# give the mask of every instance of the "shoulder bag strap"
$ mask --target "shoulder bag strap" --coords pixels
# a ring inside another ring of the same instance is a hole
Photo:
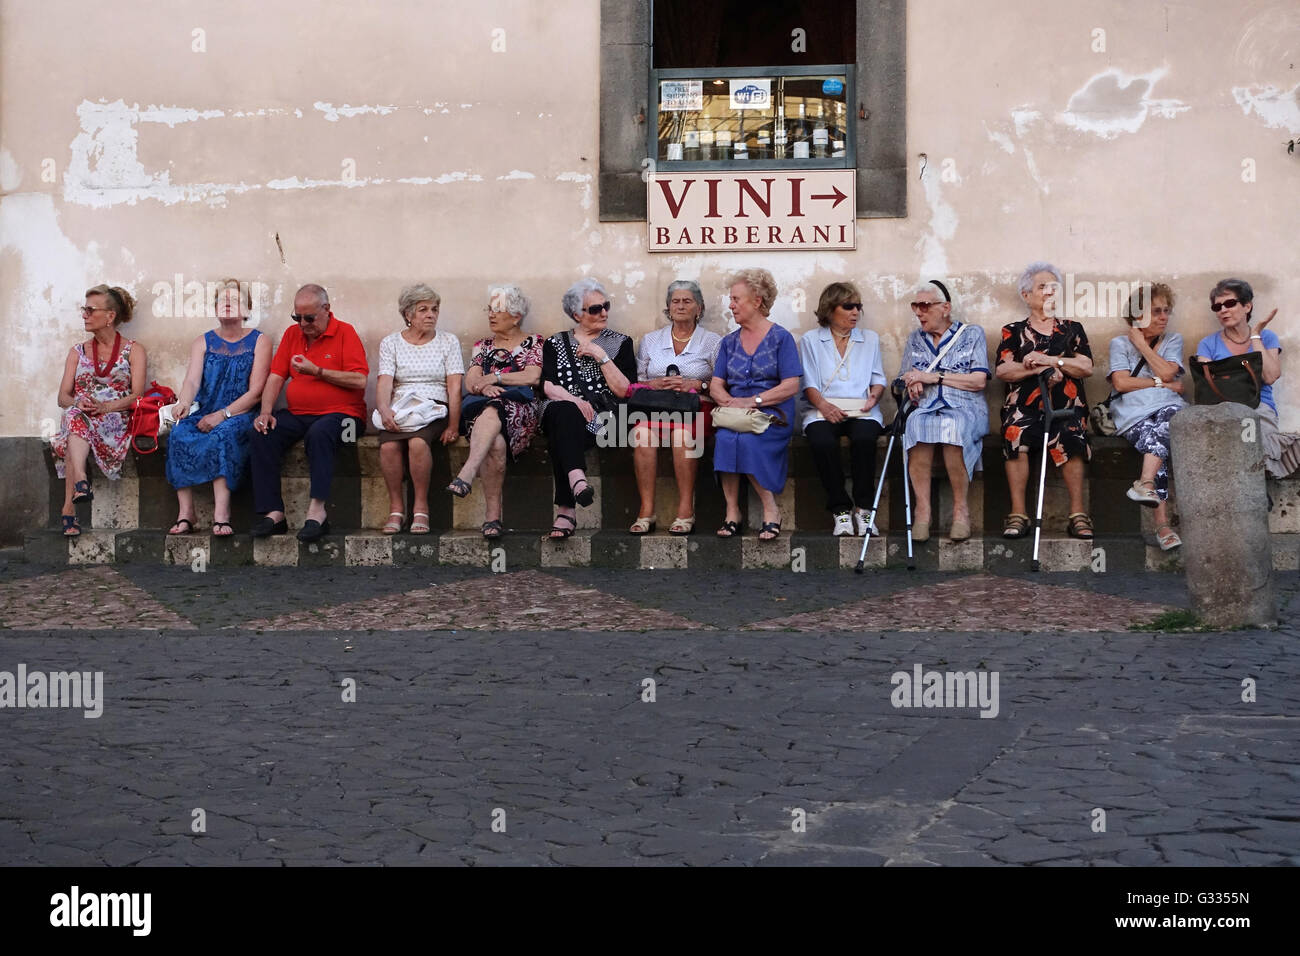
[[[836,376],[847,360],[852,350],[854,343],[851,337],[844,353],[840,358],[839,361],[822,388],[823,393],[828,388]]]

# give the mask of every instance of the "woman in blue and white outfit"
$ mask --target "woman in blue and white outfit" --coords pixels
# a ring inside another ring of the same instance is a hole
[[[971,529],[968,499],[969,482],[980,461],[984,437],[989,431],[987,407],[983,393],[989,377],[987,346],[981,328],[953,320],[954,301],[946,285],[936,279],[917,286],[910,306],[921,327],[911,333],[904,348],[900,378],[916,408],[907,420],[904,442],[913,491],[914,511],[912,539],[922,543],[930,537],[932,464],[936,447],[940,447],[953,495],[953,512],[949,538],[956,542],[970,538]]]
[[[822,291],[816,311],[819,327],[803,336],[800,346],[804,390],[800,408],[803,431],[810,444],[813,460],[827,497],[827,508],[834,517],[833,536],[865,534],[873,495],[876,443],[884,425],[878,403],[886,384],[876,332],[857,327],[862,313],[861,295],[853,284],[835,281]],[[853,496],[846,492],[840,452],[840,437],[849,437]]]
[[[1183,341],[1179,333],[1167,333],[1175,298],[1171,288],[1164,283],[1141,284],[1129,300],[1126,319],[1130,326],[1127,334],[1111,339],[1109,380],[1116,394],[1109,405],[1117,433],[1144,455],[1141,474],[1126,494],[1132,500],[1153,509],[1157,543],[1166,552],[1180,546],[1182,541],[1169,523],[1167,509],[1171,419],[1183,406]]]
[[[1276,309],[1251,329],[1253,306],[1253,289],[1245,280],[1230,278],[1219,281],[1210,294],[1211,307],[1221,326],[1220,331],[1201,340],[1193,358],[1208,362],[1257,350],[1261,352],[1263,382],[1259,406],[1256,410],[1260,421],[1260,436],[1264,451],[1267,475],[1276,478],[1288,477],[1300,464],[1300,437],[1279,432],[1277,410],[1271,386],[1282,374],[1280,342],[1276,334],[1266,328],[1276,315]]]

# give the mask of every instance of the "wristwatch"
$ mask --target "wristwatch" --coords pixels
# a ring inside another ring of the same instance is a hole
[[[224,407],[223,411],[225,419],[229,419],[232,417],[228,407]]]
[[[1058,358],[1057,365],[1059,369],[1063,369],[1065,363],[1063,358]]]
[[[755,406],[758,407],[762,405],[762,399],[761,395],[755,395]]]
[[[495,381],[498,386],[502,385],[502,376],[499,370],[495,372]]]
[[[604,359],[599,362],[599,365],[602,366],[606,364],[612,360],[607,354]]]
[[[1154,387],[1158,388],[1163,386],[1162,380],[1157,376],[1153,376]]]

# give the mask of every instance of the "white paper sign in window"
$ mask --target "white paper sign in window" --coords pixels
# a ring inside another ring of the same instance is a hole
[[[759,110],[768,110],[771,106],[771,79],[730,79],[730,93],[729,104],[731,109],[736,110],[750,109]]]
[[[703,81],[695,80],[674,81],[661,81],[660,90],[660,110],[665,111],[698,111],[703,109]]]

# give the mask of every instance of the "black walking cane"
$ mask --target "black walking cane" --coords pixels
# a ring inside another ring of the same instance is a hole
[[[1057,369],[1044,369],[1038,376],[1043,406],[1043,425],[1042,452],[1036,513],[1034,524],[1034,539],[1031,568],[1034,573],[1040,571],[1039,553],[1048,448],[1051,426],[1054,421],[1073,417],[1076,413],[1076,409],[1072,407],[1056,410],[1052,408],[1050,389],[1050,378]]]
[[[907,416],[916,408],[896,381],[892,393],[896,400],[898,408],[894,419],[889,428],[889,440],[886,453],[871,510],[859,559],[854,569],[855,573],[863,574],[865,565],[865,559],[875,521],[883,486],[887,478],[889,461],[896,438],[901,444]],[[902,450],[907,538],[908,570],[916,570],[913,554],[909,479],[907,467],[907,455],[905,445]]]

